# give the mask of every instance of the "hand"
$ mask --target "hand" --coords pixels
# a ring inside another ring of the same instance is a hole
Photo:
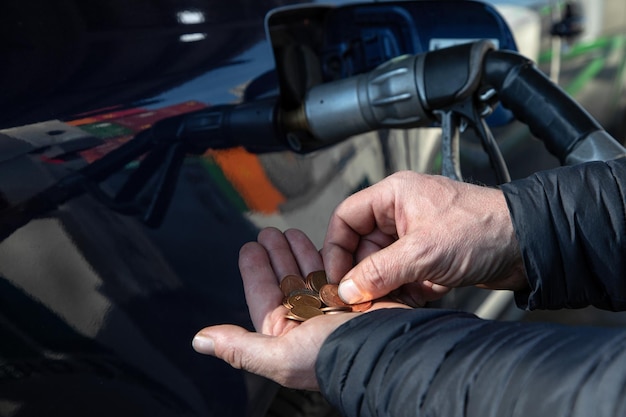
[[[527,285],[521,257],[504,196],[500,190],[455,181],[439,176],[424,175],[413,172],[400,172],[346,199],[335,211],[331,219],[321,254],[330,280],[340,282],[340,295],[346,302],[355,303],[378,298],[400,288],[407,290],[402,293],[403,301],[416,306],[439,298],[453,287],[476,285],[496,289],[520,289]]]
[[[315,317],[301,323],[286,319],[287,308],[282,305],[283,294],[279,287],[280,279],[290,274],[305,276],[310,272],[323,269],[322,259],[312,242],[300,231],[293,229],[282,233],[272,227],[259,232],[258,242],[249,242],[240,249],[239,265],[250,315],[257,333],[232,325],[211,326],[201,330],[194,339],[193,346],[196,351],[221,358],[232,366],[269,378],[286,387],[313,390],[319,389],[315,373],[315,363],[321,346],[326,338],[338,327],[359,313],[348,313]],[[397,303],[379,301],[371,308],[398,307],[407,307]]]

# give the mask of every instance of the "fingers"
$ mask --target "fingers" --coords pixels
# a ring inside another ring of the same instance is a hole
[[[258,234],[258,242],[249,242],[241,248],[239,256],[239,266],[243,282],[245,294],[251,318],[255,328],[262,333],[276,335],[295,324],[286,322],[284,307],[281,307],[283,295],[278,284],[282,278],[291,274],[306,276],[311,271],[323,269],[321,257],[314,245],[303,232],[293,229],[289,230],[284,233],[275,228],[265,228]]]
[[[415,308],[420,307],[424,307],[428,302],[438,300],[450,291],[450,288],[436,284],[434,284],[429,281],[425,281],[421,282],[416,282],[405,284],[395,291],[393,290],[391,299]]]
[[[391,236],[382,232],[383,231],[377,229],[365,236],[362,236],[358,247],[355,253],[355,263],[358,263],[370,255],[394,243],[397,239],[396,235]]]
[[[345,275],[339,286],[339,295],[346,302],[352,304],[371,300],[385,296],[394,290],[408,283],[419,281],[418,270],[414,269],[414,264],[408,261],[412,258],[411,246],[400,240],[389,246],[371,254],[360,262]]]
[[[284,232],[284,233],[275,228],[265,228],[259,234],[258,239],[258,243],[264,247],[268,254],[270,262],[279,281],[285,276],[292,274],[305,276],[311,271],[324,269],[321,257],[317,249],[311,241],[302,231],[295,229],[290,229]]]
[[[271,264],[269,256],[265,248],[260,244],[256,242],[249,242],[242,246],[239,253],[239,267],[242,278],[245,296],[252,321],[254,326],[258,331],[266,334],[271,332],[274,325],[271,321],[273,313],[282,301],[283,295],[278,285],[277,277]]]
[[[310,272],[325,269],[322,260],[316,247],[306,235],[302,231],[295,229],[289,229],[284,232],[284,235],[288,242],[301,274],[304,278]]]
[[[381,240],[386,240],[385,244],[389,244],[392,237],[397,235],[394,214],[394,202],[393,191],[387,188],[383,179],[383,181],[357,193],[348,198],[337,207],[330,220],[323,247],[321,251],[325,267],[331,282],[337,282],[348,272],[355,262],[355,257],[363,257],[367,254],[372,252],[382,245]]]
[[[259,232],[257,240],[259,244],[263,246],[269,255],[269,259],[274,272],[278,280],[282,279],[284,276],[292,274],[300,274],[300,270],[290,245],[284,234],[279,230],[275,228],[265,228]]]
[[[372,232],[376,225],[371,221],[374,217],[370,215],[362,218],[365,224],[361,224],[360,220],[350,217],[349,213],[353,211],[353,207],[349,204],[351,200],[345,200],[343,204],[339,206],[331,218],[329,224],[321,253],[324,261],[324,265],[330,282],[338,283],[345,274],[353,265],[355,261],[355,256],[361,242],[361,237]],[[343,219],[344,217],[353,221],[349,222]],[[353,223],[360,228],[357,229],[353,227]]]

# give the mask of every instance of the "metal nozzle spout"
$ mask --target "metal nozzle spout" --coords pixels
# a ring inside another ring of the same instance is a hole
[[[279,116],[280,118],[281,124],[285,127],[287,131],[310,131],[310,129],[306,115],[305,108],[302,104],[301,106],[294,110],[285,111],[281,111]]]

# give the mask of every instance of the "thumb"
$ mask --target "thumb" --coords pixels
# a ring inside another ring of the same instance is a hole
[[[339,284],[339,297],[348,304],[354,304],[372,300],[386,295],[405,284],[416,280],[416,274],[410,272],[410,258],[402,242],[398,240],[389,246],[371,254],[362,260],[347,273]]]
[[[270,344],[271,337],[257,333],[251,332],[241,327],[233,325],[220,325],[205,328],[196,334],[192,342],[192,346],[197,352],[217,357],[223,360],[235,368],[242,369],[252,372],[259,371],[253,367],[260,365],[261,359],[259,356],[265,352],[268,344]]]
[[[240,369],[271,379],[280,384],[291,388],[308,389],[318,389],[317,382],[313,371],[306,379],[303,372],[299,372],[291,365],[294,361],[293,355],[298,353],[296,349],[287,349],[288,345],[281,338],[248,331],[241,327],[233,325],[220,325],[205,328],[196,334],[191,345],[197,352],[217,357],[223,360],[235,368]]]

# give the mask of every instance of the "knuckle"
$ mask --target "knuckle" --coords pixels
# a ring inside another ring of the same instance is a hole
[[[389,284],[386,279],[384,274],[382,273],[382,269],[375,258],[371,256],[364,259],[362,269],[363,273],[363,277],[368,286],[375,292],[384,292],[389,290]]]
[[[234,368],[239,369],[249,370],[247,366],[248,365],[247,356],[243,350],[237,346],[230,345],[225,348],[220,350],[216,349],[216,354],[220,357],[231,366]]]

